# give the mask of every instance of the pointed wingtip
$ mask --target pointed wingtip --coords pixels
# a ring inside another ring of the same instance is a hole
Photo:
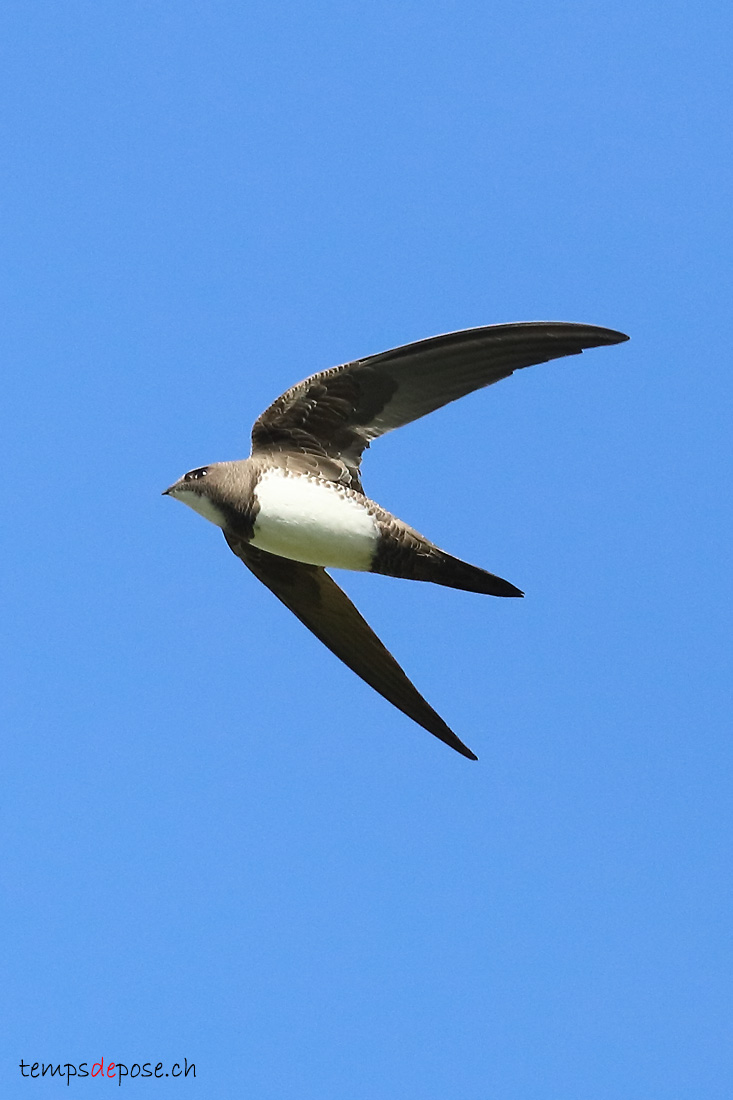
[[[447,745],[469,760],[478,761],[477,755],[467,746],[448,728],[449,737],[432,729],[430,731]]]
[[[466,745],[461,740],[429,704],[422,700],[427,712],[423,711],[420,715],[413,713],[407,715],[416,723],[443,743],[467,759],[474,761],[478,760],[477,755]]]
[[[628,341],[630,339],[629,335],[619,330],[615,330],[608,328],[598,328],[593,329],[601,339],[602,344],[611,345]]]

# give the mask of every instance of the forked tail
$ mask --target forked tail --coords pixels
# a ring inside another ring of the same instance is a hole
[[[472,565],[450,555],[431,544],[410,529],[411,540],[404,539],[400,542],[382,543],[381,551],[372,562],[371,571],[399,578],[425,581],[457,589],[502,597],[521,597],[524,593],[511,583],[481,568]]]
[[[448,587],[501,597],[521,597],[525,594],[518,588],[506,580],[492,573],[456,558],[436,548],[432,553],[426,555],[420,554],[416,555],[414,579],[428,581]]]

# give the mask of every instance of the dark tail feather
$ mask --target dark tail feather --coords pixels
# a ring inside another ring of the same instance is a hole
[[[511,583],[487,571],[469,564],[436,549],[429,555],[416,555],[414,572],[410,575],[417,580],[422,580],[457,589],[503,597],[520,597],[525,594]]]

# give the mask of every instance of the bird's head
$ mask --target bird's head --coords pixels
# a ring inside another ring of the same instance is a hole
[[[162,495],[167,495],[179,500],[219,527],[224,528],[227,523],[232,501],[232,491],[233,469],[236,463],[217,463],[191,470],[164,491]]]

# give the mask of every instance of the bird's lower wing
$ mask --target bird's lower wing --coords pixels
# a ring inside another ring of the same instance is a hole
[[[273,592],[319,640],[369,685],[414,721],[452,748],[473,761],[478,758],[460,740],[420,694],[350,600],[323,568],[294,561],[264,552],[233,536],[225,535],[228,545],[261,582]]]

